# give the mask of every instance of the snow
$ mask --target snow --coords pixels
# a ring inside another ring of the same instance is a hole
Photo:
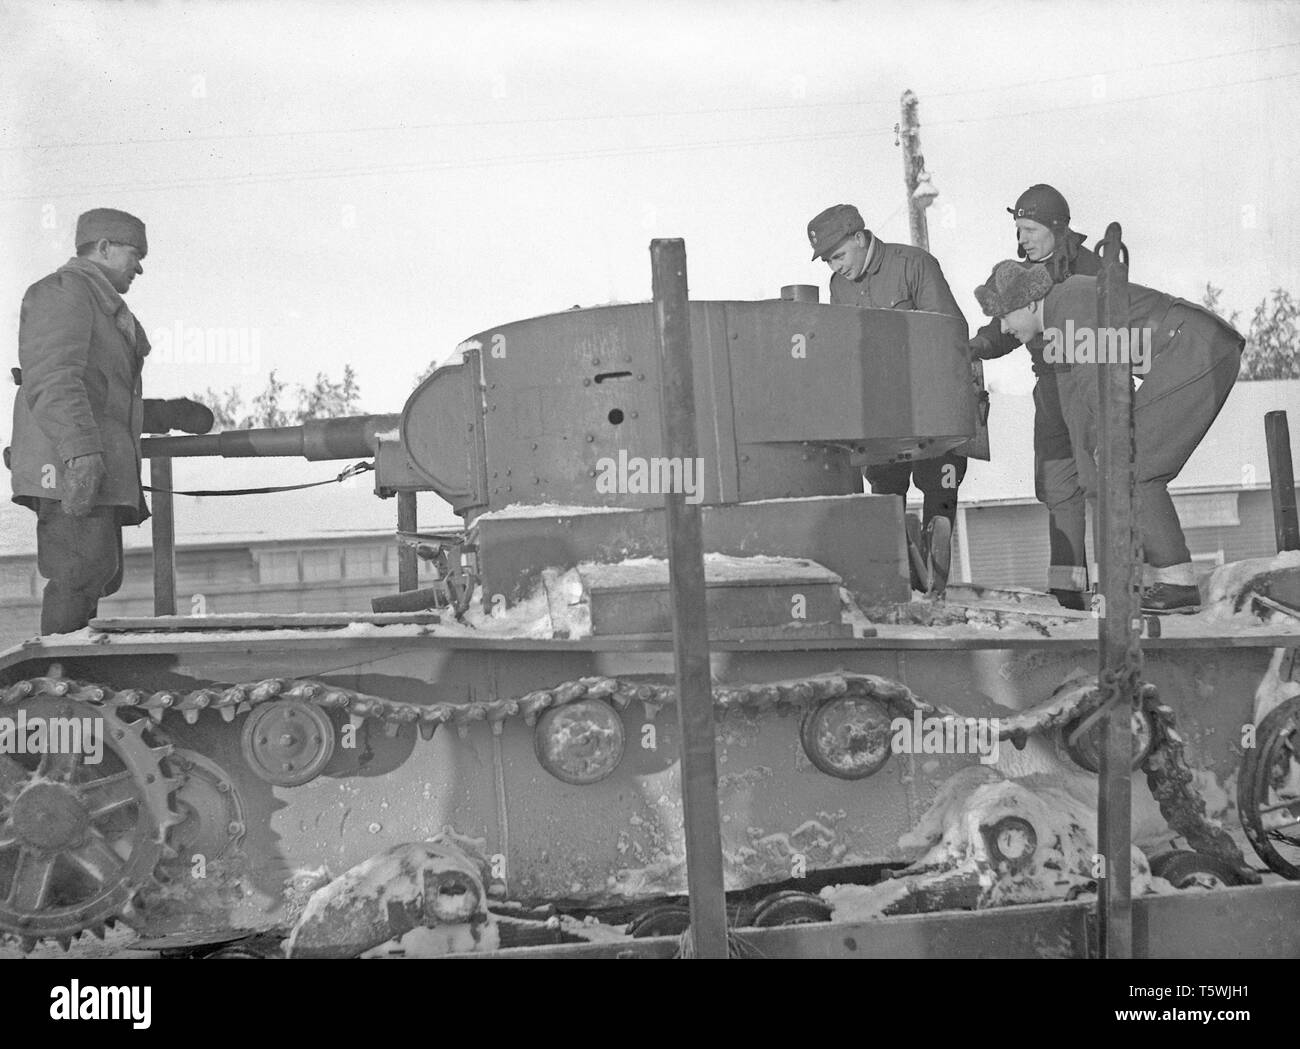
[[[515,503],[500,509],[486,512],[476,517],[474,523],[487,521],[543,518],[564,518],[603,513],[642,513],[641,509],[624,507],[577,505],[550,503],[531,504]]]
[[[490,916],[480,929],[467,923],[413,928],[402,935],[370,949],[360,955],[362,959],[428,958],[443,957],[447,955],[495,950],[500,944],[500,932],[494,919]]]
[[[410,932],[430,926],[434,931],[429,935],[412,938],[409,950],[487,949],[497,943],[488,912],[479,863],[467,856],[452,839],[442,836],[432,841],[400,845],[378,853],[313,893],[284,947],[286,956],[355,956],[397,940],[404,951],[408,946],[400,943]],[[464,891],[444,891],[451,886]]]
[[[1287,649],[1279,648],[1274,650],[1268,670],[1257,688],[1254,703],[1254,724],[1258,725],[1270,712],[1286,700],[1300,695],[1300,681],[1282,679],[1281,670],[1288,653]]]
[[[1249,559],[1230,563],[1216,568],[1209,580],[1202,614],[1216,621],[1236,618],[1243,612],[1249,612],[1249,607],[1239,607],[1247,604],[1251,584],[1256,577],[1269,572],[1287,569],[1300,571],[1300,551],[1287,551],[1269,558]],[[1300,621],[1271,611],[1268,618],[1290,619],[1294,624]]]
[[[908,869],[875,886],[842,885],[825,887],[820,894],[834,908],[832,922],[854,922],[901,912],[908,897],[918,894],[933,900],[946,888],[967,885],[976,887],[976,908],[1065,899],[1071,890],[1083,891],[1095,880],[1097,810],[1044,776],[1012,780],[985,766],[971,766],[958,771],[944,783],[917,825],[899,838],[899,847],[914,860]],[[1027,822],[1033,829],[1036,846],[1016,862],[999,857],[992,851],[990,828],[1011,817]],[[1175,891],[1166,883],[1152,878],[1144,853],[1133,846],[1130,857],[1134,894]]]
[[[795,582],[832,582],[838,585],[841,579],[815,562],[805,559],[766,555],[740,557],[708,552],[703,558],[706,583],[771,582],[779,585],[783,579]],[[669,563],[665,558],[639,557],[612,563],[584,562],[577,567],[582,574],[596,578],[601,586],[634,587],[667,586],[669,581]]]

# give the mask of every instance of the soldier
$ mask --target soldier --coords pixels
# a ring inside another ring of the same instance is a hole
[[[1037,381],[1033,392],[1035,491],[1037,499],[1048,508],[1049,556],[1048,588],[1062,606],[1083,611],[1088,583],[1086,545],[1086,499],[1079,478],[1060,401],[1058,378],[1069,367],[1044,361],[1042,340],[1039,336],[1026,344]],[[1094,252],[1082,246],[1086,237],[1069,229],[1070,213],[1066,199],[1050,185],[1038,184],[1027,189],[1008,211],[1015,219],[1019,256],[1035,263],[1043,263],[1058,284],[1072,274],[1097,275],[1101,266]],[[969,343],[973,357],[986,360],[1005,356],[1021,343],[1015,335],[1001,331],[996,319],[982,327]]]
[[[1142,607],[1148,613],[1189,612],[1199,608],[1199,590],[1186,541],[1167,487],[1180,471],[1215,419],[1237,378],[1245,339],[1219,317],[1197,305],[1130,282],[1128,336],[1097,329],[1097,276],[1076,275],[1056,284],[1045,267],[1008,260],[998,264],[976,295],[986,315],[1000,318],[1001,328],[1026,343],[1038,336],[1046,336],[1045,357],[1072,365],[1061,381],[1062,399],[1080,478],[1090,497],[1096,493],[1096,363],[1116,363],[1127,359],[1144,379],[1134,398],[1138,529],[1146,562]]]
[[[192,433],[207,433],[214,420],[208,408],[189,400],[142,400],[141,371],[150,346],[143,330],[123,301],[148,250],[144,222],[124,212],[97,208],[80,216],[75,231],[76,256],[28,289],[22,303],[19,334],[20,388],[16,397],[11,458],[13,500],[37,512],[38,568],[47,581],[40,620],[43,635],[78,630],[96,614],[99,599],[117,591],[122,579],[122,525],[140,523],[149,516],[140,481],[141,433],[179,429]]]
[[[882,242],[868,230],[856,206],[842,204],[826,209],[810,221],[807,232],[815,260],[824,259],[833,272],[830,284],[830,303],[868,308],[919,310],[948,314],[966,324],[936,259],[927,252],[911,246]],[[936,457],[867,467],[864,473],[873,493],[906,496],[911,482],[922,492],[924,500],[920,543],[915,535],[909,535],[926,566],[924,577],[913,568],[913,586],[926,591],[941,592],[949,570],[952,527],[956,514],[959,487],[967,468],[967,457],[950,452]]]

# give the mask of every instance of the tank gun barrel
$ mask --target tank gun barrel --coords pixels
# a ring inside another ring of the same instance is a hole
[[[142,440],[143,457],[300,457],[312,461],[352,459],[376,454],[377,435],[397,431],[401,416],[397,414],[383,414],[312,420],[293,426],[229,430],[214,435],[149,437]]]

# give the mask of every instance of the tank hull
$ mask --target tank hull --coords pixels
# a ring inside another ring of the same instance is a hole
[[[685,892],[676,709],[633,700],[619,711],[626,742],[622,759],[610,775],[586,786],[562,782],[539,764],[536,726],[523,714],[474,714],[451,720],[427,738],[412,725],[389,725],[375,718],[339,720],[340,744],[319,776],[299,786],[273,786],[252,771],[240,739],[254,708],[227,720],[210,710],[192,719],[175,710],[160,714],[158,727],[181,753],[199,754],[218,765],[241,800],[245,829],[198,877],[189,854],[147,917],[153,934],[200,928],[256,928],[284,925],[301,905],[302,881],[340,873],[389,847],[451,831],[475,842],[490,866],[494,895],[522,902],[612,906]],[[181,692],[273,678],[305,680],[416,706],[441,703],[466,711],[580,679],[597,677],[671,686],[673,655],[666,642],[502,640],[428,636],[421,627],[394,626],[355,630],[246,631],[236,640],[199,635],[115,633],[81,645],[71,636],[12,650],[0,657],[3,684],[35,677],[56,663],[67,678],[117,688]],[[980,755],[892,754],[879,771],[863,780],[837,779],[814,766],[800,741],[801,705],[776,702],[762,710],[738,705],[717,710],[717,750],[725,877],[729,890],[777,884],[818,872],[901,861],[898,845],[955,771],[981,761]],[[834,671],[879,675],[966,716],[1006,718],[1043,701],[1071,674],[1096,671],[1096,644],[1074,639],[918,638],[899,636],[820,642],[714,643],[711,670],[718,686],[752,686],[812,678]],[[1294,646],[1294,635],[1159,638],[1145,643],[1145,678],[1175,711],[1189,762],[1210,784],[1228,782],[1240,763],[1243,726],[1252,723],[1256,693],[1278,647]],[[1095,792],[1095,778],[1071,765],[1053,734],[1028,739],[1023,751],[1004,743],[994,766],[1012,776],[1041,771]],[[1136,777],[1135,805],[1153,807],[1144,783]]]

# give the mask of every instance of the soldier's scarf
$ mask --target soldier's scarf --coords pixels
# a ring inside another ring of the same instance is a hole
[[[142,356],[147,355],[150,347],[148,342],[137,338],[137,322],[122,297],[112,285],[99,267],[90,260],[80,257],[74,257],[60,267],[59,272],[67,270],[78,272],[88,278],[94,295],[101,309],[111,316],[133,350]]]

